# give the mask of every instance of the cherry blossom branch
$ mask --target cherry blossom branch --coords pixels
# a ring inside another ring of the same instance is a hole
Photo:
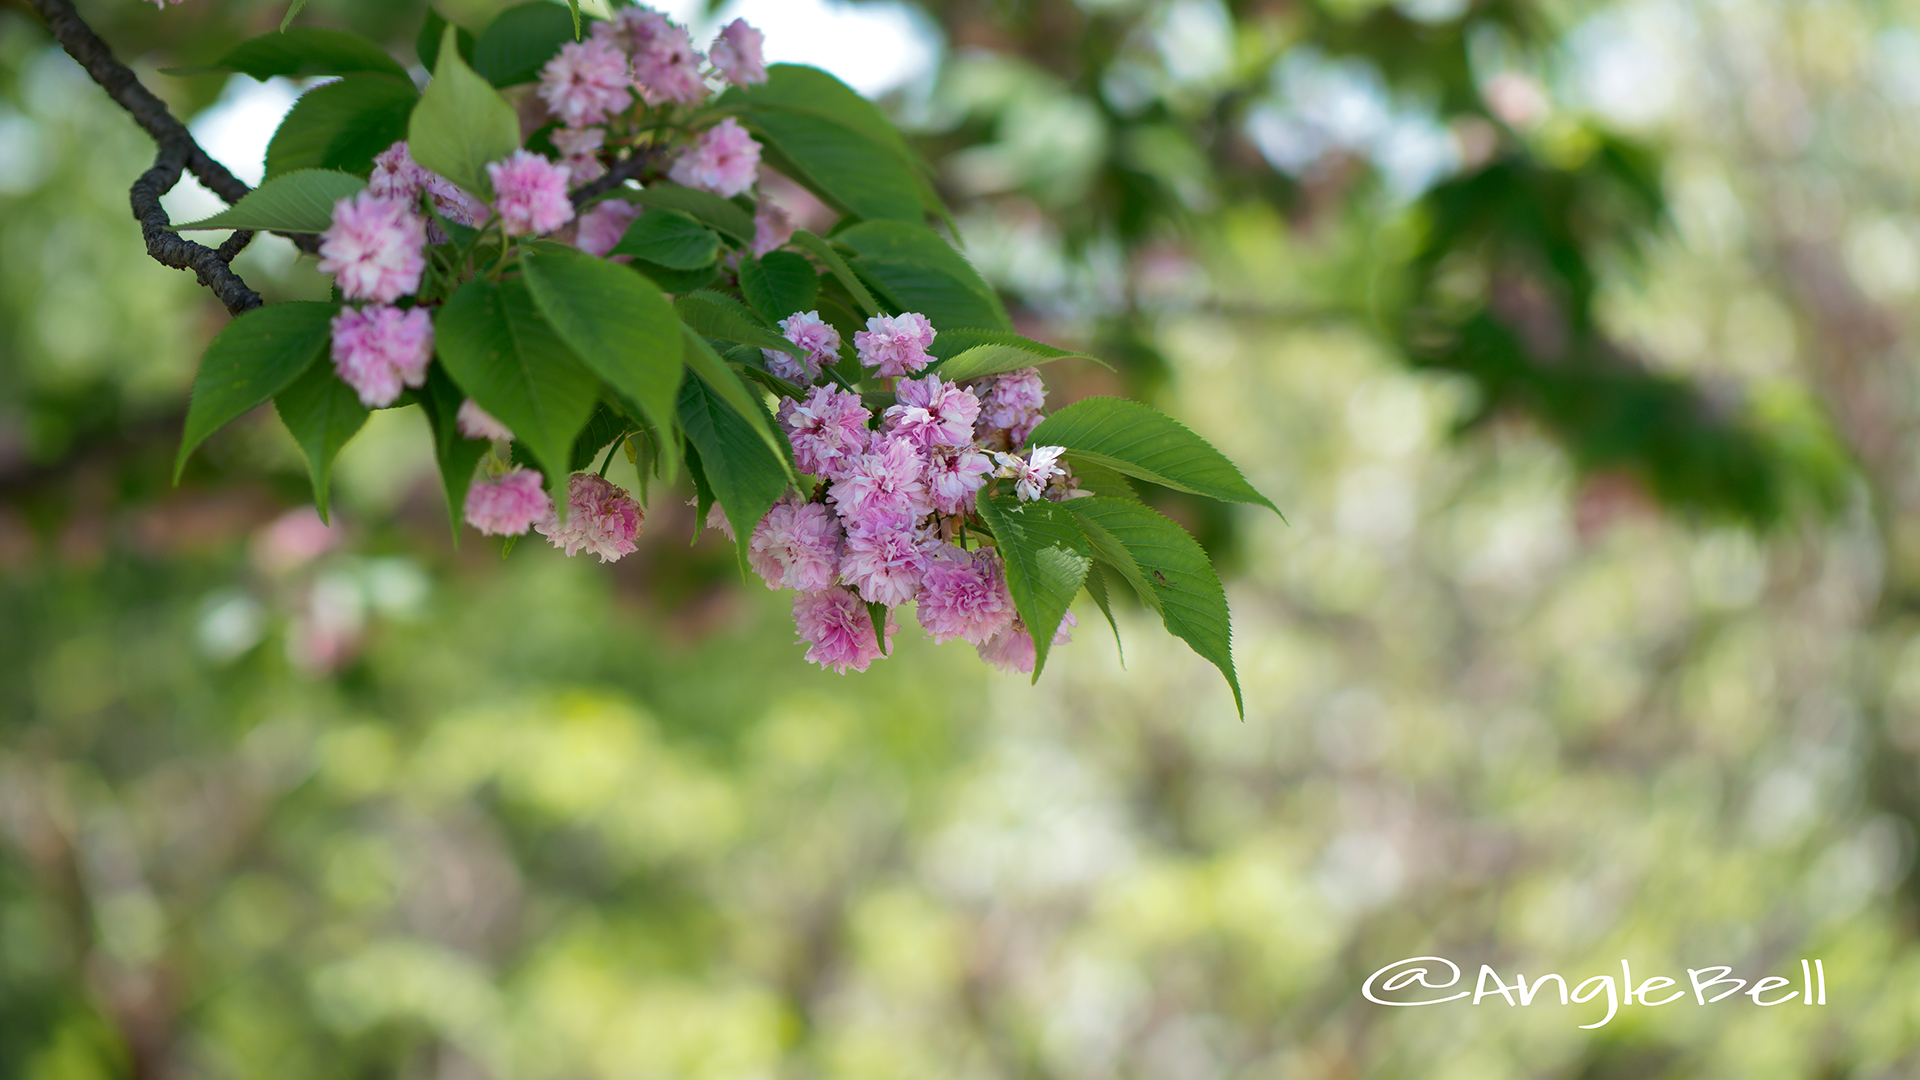
[[[252,232],[236,232],[216,250],[186,239],[170,229],[170,220],[159,199],[177,184],[184,172],[191,172],[207,188],[231,205],[251,190],[195,142],[190,132],[111,50],[81,18],[69,0],[27,0],[66,52],[155,140],[158,150],[154,165],[136,180],[130,190],[131,211],[142,231],[149,255],[164,266],[191,271],[234,315],[261,305],[263,299],[232,270],[230,263],[251,240]],[[311,249],[314,237],[294,238],[303,249]]]
[[[623,185],[628,180],[640,178],[661,159],[663,152],[659,147],[635,151],[628,159],[614,165],[606,174],[574,190],[571,194],[571,200],[576,208],[583,206],[594,197]]]

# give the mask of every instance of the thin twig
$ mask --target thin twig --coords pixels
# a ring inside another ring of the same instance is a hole
[[[657,147],[635,151],[630,157],[614,166],[604,175],[574,190],[570,198],[577,209],[595,197],[619,187],[628,180],[640,178],[660,160],[661,152]]]
[[[216,250],[188,240],[174,232],[159,198],[175,186],[185,171],[190,173],[231,206],[252,190],[200,147],[184,124],[123,64],[81,18],[69,0],[27,0],[66,52],[153,138],[158,148],[155,164],[135,181],[130,190],[131,212],[141,228],[149,255],[164,266],[192,271],[234,315],[261,305],[262,300],[228,265],[252,238],[249,232],[237,232]],[[301,249],[311,251],[315,237],[293,237]]]

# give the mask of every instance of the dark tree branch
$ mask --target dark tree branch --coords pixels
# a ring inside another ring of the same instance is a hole
[[[81,18],[69,0],[27,0],[43,18],[56,41],[155,141],[159,149],[154,166],[139,177],[129,190],[132,213],[141,228],[149,255],[164,266],[194,271],[199,282],[210,289],[234,315],[261,305],[262,299],[231,269],[230,262],[251,240],[251,232],[237,232],[216,250],[188,240],[174,232],[159,198],[174,187],[187,170],[229,205],[240,201],[251,189],[200,147],[190,133],[159,98],[141,84],[132,71],[114,57],[110,49]],[[313,236],[294,239],[305,250],[312,251]]]
[[[571,196],[574,207],[579,208],[596,196],[615,189],[629,180],[642,178],[649,169],[659,163],[663,152],[658,148],[649,148],[636,151],[627,159],[614,165],[606,174],[573,191]]]

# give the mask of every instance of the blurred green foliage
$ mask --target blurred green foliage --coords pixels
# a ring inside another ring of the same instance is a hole
[[[1289,518],[1169,507],[1214,546],[1233,542],[1243,572],[1229,583],[1247,722],[1211,668],[1124,608],[1125,670],[1091,607],[1037,689],[902,633],[898,654],[857,679],[806,668],[779,598],[737,578],[731,552],[655,491],[643,551],[608,568],[540,547],[449,549],[425,426],[411,409],[380,412],[339,463],[336,529],[311,521],[298,453],[266,414],[215,440],[178,490],[165,477],[194,355],[221,322],[184,278],[143,260],[123,199],[149,148],[15,8],[0,9],[0,968],[0,1076],[1322,1077],[1907,1076],[1920,1069],[1914,822],[1920,819],[1920,410],[1910,356],[1920,243],[1913,205],[1920,11],[1907,3],[1254,3],[928,3],[949,44],[936,83],[891,102],[929,148],[972,258],[1007,292],[1024,333],[1091,348],[1235,460]],[[1630,1008],[1599,1030],[1595,1006],[1379,1008],[1358,995],[1368,972],[1425,953],[1514,973],[1675,975],[1710,964],[1795,978],[1800,957],[1823,958],[1831,1005]],[[151,75],[276,25],[281,5],[196,1],[161,13],[132,2],[86,9],[186,112],[217,98],[220,82]],[[389,30],[401,56],[418,12],[315,0],[305,18]],[[312,295],[312,270],[262,243],[243,270],[276,296]],[[1111,387],[1109,374],[1065,360],[1050,369],[1056,403]]]

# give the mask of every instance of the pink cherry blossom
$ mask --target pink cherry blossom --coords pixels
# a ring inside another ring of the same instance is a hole
[[[540,473],[516,466],[503,475],[475,480],[469,488],[465,503],[464,514],[466,522],[485,535],[523,535],[536,523],[552,515],[552,502],[543,488],[543,478]]]
[[[434,210],[449,221],[468,226],[477,226],[486,214],[484,204],[440,175],[421,166],[411,158],[407,142],[402,139],[375,157],[368,190],[378,195],[400,200],[417,209],[419,196],[424,192],[431,198]],[[446,239],[435,224],[428,221],[428,242],[444,243]]]
[[[1036,369],[1028,368],[1004,374],[975,390],[982,398],[983,407],[979,424],[981,428],[1006,431],[1006,442],[1009,447],[1019,447],[1040,423],[1045,399],[1045,388]]]
[[[781,350],[761,349],[768,371],[784,379],[804,385],[810,384],[818,378],[821,369],[837,361],[841,340],[837,330],[823,321],[817,310],[793,314],[779,323],[782,333],[789,341],[806,350],[805,359],[797,358]]]
[[[986,643],[976,647],[982,659],[1005,671],[1031,675],[1036,661],[1035,643],[1024,623],[1016,619]],[[1069,629],[1077,624],[1077,618],[1070,612],[1066,612],[1050,644],[1055,646],[1071,642]]]
[[[361,402],[371,409],[391,405],[401,394],[403,385],[417,387],[424,385],[433,350],[433,324],[428,312],[420,307],[405,311],[384,305],[368,305],[362,308],[344,307],[331,319],[331,357],[338,376],[354,389]]]
[[[884,377],[908,375],[920,371],[931,360],[927,353],[937,333],[923,314],[906,313],[895,317],[876,316],[868,320],[866,330],[855,332],[854,343],[863,366],[877,369],[877,374]]]
[[[815,387],[805,400],[785,399],[781,404],[779,417],[795,453],[795,464],[799,471],[833,480],[841,478],[866,450],[870,434],[866,424],[872,414],[861,404],[859,395],[829,386]]]
[[[794,221],[779,205],[762,198],[756,206],[755,222],[755,234],[751,247],[756,256],[765,255],[786,245],[791,239],[796,228]]]
[[[730,543],[735,543],[736,535],[722,505],[717,501],[709,505],[704,521],[704,527],[718,531]],[[689,501],[688,505],[697,506],[697,499]]]
[[[972,447],[937,448],[929,453],[926,480],[935,509],[942,514],[959,515],[970,513],[974,505],[976,493],[985,485],[993,470],[993,463],[984,452]]]
[[[579,128],[604,122],[611,116],[624,111],[632,102],[633,75],[629,59],[613,42],[591,37],[585,42],[566,42],[541,71],[538,92],[553,115],[569,128]]]
[[[620,10],[609,20],[595,27],[595,37],[610,41],[632,57],[634,83],[649,104],[668,102],[696,104],[706,99],[708,91],[700,72],[702,57],[692,47],[688,31],[670,22],[664,14],[639,7]]]
[[[804,659],[844,674],[848,669],[865,672],[873,661],[885,655],[878,642],[868,609],[855,593],[844,587],[834,586],[819,591],[800,593],[794,600],[793,611],[799,638],[810,645]],[[883,628],[889,652],[898,624],[890,611]]]
[[[942,643],[958,639],[977,646],[984,645],[1009,625],[1016,613],[1002,574],[998,555],[986,548],[970,553],[948,543],[928,560],[918,600],[917,617],[933,641]]]
[[[1026,461],[1006,453],[996,453],[995,458],[1001,467],[995,475],[1016,480],[1016,492],[1021,502],[1038,500],[1052,478],[1066,475],[1066,470],[1056,463],[1065,450],[1062,446],[1033,447]]]
[[[826,507],[818,503],[783,501],[775,504],[755,529],[750,541],[748,562],[772,589],[790,588],[805,592],[820,591],[832,584],[839,561],[843,533],[840,524]]]
[[[624,235],[627,229],[642,212],[639,207],[620,199],[607,199],[595,205],[580,216],[574,245],[581,250],[598,257],[607,257]],[[627,261],[631,256],[619,256],[620,261]]]
[[[644,517],[642,509],[623,489],[590,472],[578,472],[570,476],[566,517],[563,522],[554,511],[533,526],[535,531],[548,538],[555,548],[563,548],[569,557],[586,550],[598,555],[602,563],[615,561],[638,548],[635,540]]]
[[[721,30],[708,52],[712,63],[733,85],[747,85],[763,83],[768,79],[763,57],[763,34],[741,19],[736,19]]]
[[[330,227],[321,234],[319,270],[334,275],[344,297],[390,303],[418,289],[426,263],[422,250],[426,240],[425,223],[406,201],[365,191],[335,203]]]
[[[932,511],[931,499],[924,484],[925,461],[916,448],[903,439],[876,439],[867,453],[859,457],[829,489],[828,498],[833,501],[850,534],[856,532],[872,533],[909,528]]]
[[[598,154],[603,147],[606,133],[602,127],[577,128],[559,128],[551,133],[550,140],[561,155],[561,163],[568,171],[571,183],[577,185],[587,183],[605,174],[607,170]]]
[[[911,601],[919,592],[928,559],[909,529],[883,529],[876,530],[849,530],[839,566],[840,574],[846,584],[857,589],[862,599],[892,607]]]
[[[477,440],[510,441],[515,437],[510,429],[484,410],[472,398],[463,401],[456,414],[456,427],[464,437]]]
[[[761,152],[759,144],[730,116],[701,134],[693,146],[683,151],[669,171],[669,178],[678,184],[712,192],[728,198],[744,193],[755,184]]]
[[[542,156],[523,149],[500,161],[487,164],[486,170],[496,192],[495,208],[508,235],[544,234],[559,228],[573,218],[574,212],[568,191],[568,171]]]
[[[982,404],[973,394],[950,383],[943,383],[937,374],[917,380],[902,380],[895,385],[897,405],[888,408],[884,415],[883,429],[904,437],[923,449],[939,446],[956,447],[967,446],[973,441],[974,425]]]

